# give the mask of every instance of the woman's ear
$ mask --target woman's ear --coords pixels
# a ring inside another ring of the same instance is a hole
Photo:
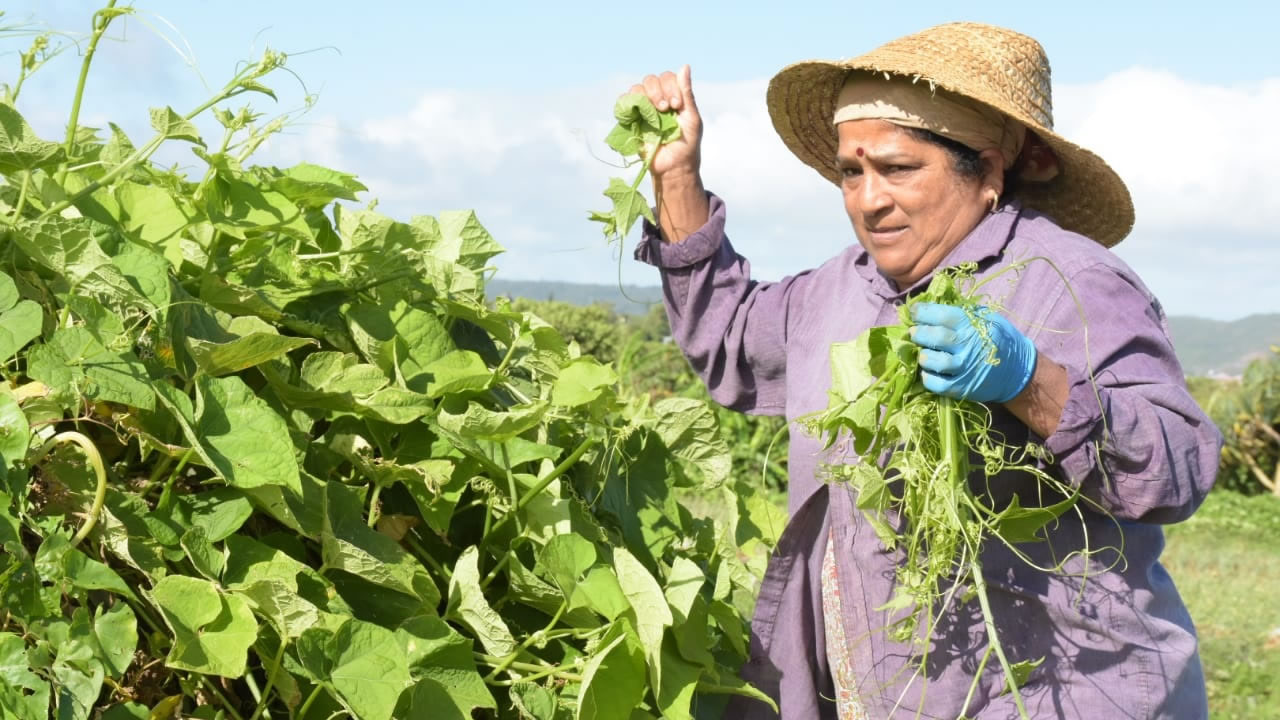
[[[983,172],[981,183],[985,193],[994,190],[997,197],[1003,193],[1004,187],[1004,159],[1000,149],[990,148],[979,153],[982,164]]]

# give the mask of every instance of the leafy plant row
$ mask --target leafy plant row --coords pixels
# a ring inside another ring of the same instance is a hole
[[[138,145],[115,124],[93,129],[78,123],[79,98],[98,38],[124,13],[112,3],[96,14],[65,141],[39,139],[17,108],[23,80],[52,54],[46,36],[29,47],[0,109],[0,548],[0,718],[421,718],[683,718],[716,716],[729,694],[760,694],[737,679],[763,549],[782,525],[773,505],[730,476],[729,452],[704,402],[628,394],[611,366],[585,355],[537,315],[486,302],[483,278],[499,248],[470,211],[397,221],[354,203],[365,188],[351,174],[307,164],[283,168],[250,165],[251,155],[282,123],[227,103],[243,93],[273,94],[264,82],[287,58],[270,50],[195,109],[152,108],[152,137]],[[202,171],[188,175],[150,162],[158,147],[176,142],[189,148]],[[205,138],[192,121],[204,112],[217,119],[222,137]]]

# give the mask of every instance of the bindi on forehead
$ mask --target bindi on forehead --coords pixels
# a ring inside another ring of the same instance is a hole
[[[857,147],[856,150],[856,155],[860,157],[864,156],[865,153],[863,148],[861,147]]]

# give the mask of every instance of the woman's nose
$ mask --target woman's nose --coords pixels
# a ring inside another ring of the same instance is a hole
[[[864,173],[857,197],[860,209],[864,215],[869,215],[873,216],[883,211],[891,206],[893,202],[882,180],[874,173]]]

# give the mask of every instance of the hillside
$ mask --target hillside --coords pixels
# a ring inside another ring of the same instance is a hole
[[[1235,321],[1221,321],[1191,316],[1170,316],[1169,321],[1171,335],[1185,371],[1189,375],[1223,374],[1230,375],[1239,374],[1251,359],[1267,354],[1270,345],[1280,345],[1280,313],[1252,315]],[[491,294],[542,300],[552,299],[579,305],[586,305],[598,302],[611,304],[616,312],[624,314],[639,314],[645,312],[649,304],[661,302],[661,287],[625,285],[625,297],[617,285],[568,283],[549,281],[523,281],[494,279],[487,284]]]

